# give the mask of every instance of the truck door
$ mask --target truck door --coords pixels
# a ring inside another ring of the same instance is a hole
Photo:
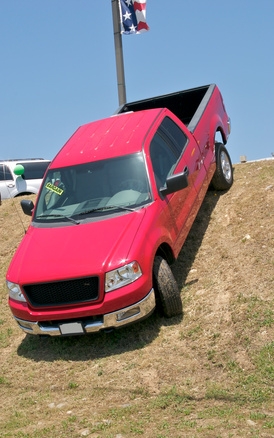
[[[204,183],[205,176],[205,169],[203,165],[200,148],[194,138],[189,136],[172,120],[167,116],[161,124],[150,145],[150,152],[157,188],[163,187],[168,176],[182,172],[187,168],[189,173],[188,179],[189,183],[188,187],[171,194],[164,197],[163,202],[166,214],[165,218],[174,243],[174,251],[178,254],[191,227],[201,203],[198,195]]]

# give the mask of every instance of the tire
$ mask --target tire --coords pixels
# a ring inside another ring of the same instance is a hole
[[[178,286],[171,270],[166,260],[159,256],[156,256],[154,261],[153,270],[153,275],[154,285],[156,296],[156,300],[157,304],[163,312],[164,316],[169,318],[178,315],[182,314],[182,303]]]
[[[215,143],[216,168],[215,172],[211,181],[212,187],[216,190],[228,190],[232,186],[233,182],[233,170],[231,160],[228,151],[222,143]]]

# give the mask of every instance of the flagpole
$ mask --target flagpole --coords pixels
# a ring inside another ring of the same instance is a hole
[[[126,103],[126,89],[125,85],[124,64],[123,57],[122,40],[120,23],[120,19],[119,0],[111,0],[112,2],[113,27],[114,33],[114,39],[115,51],[116,63],[117,81],[118,89],[119,105]]]

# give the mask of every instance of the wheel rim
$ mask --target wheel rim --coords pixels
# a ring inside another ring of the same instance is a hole
[[[229,159],[227,155],[223,150],[221,153],[220,160],[221,158],[221,166],[223,174],[226,180],[226,181],[230,181],[231,179],[232,172],[230,163]]]

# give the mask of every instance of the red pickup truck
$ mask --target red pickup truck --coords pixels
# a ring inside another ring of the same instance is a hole
[[[31,216],[31,223],[11,262],[6,276],[10,307],[17,324],[27,333],[38,335],[76,335],[121,327],[146,317],[158,306],[167,318],[183,313],[180,292],[169,265],[175,261],[186,238],[210,184],[216,189],[227,190],[232,185],[233,179],[231,160],[225,147],[230,131],[230,120],[226,112],[220,92],[215,84],[197,88],[126,104],[111,117],[81,126],[67,142],[52,161],[45,175],[35,205],[29,200],[21,201],[23,212]],[[223,142],[216,142],[217,132]]]

